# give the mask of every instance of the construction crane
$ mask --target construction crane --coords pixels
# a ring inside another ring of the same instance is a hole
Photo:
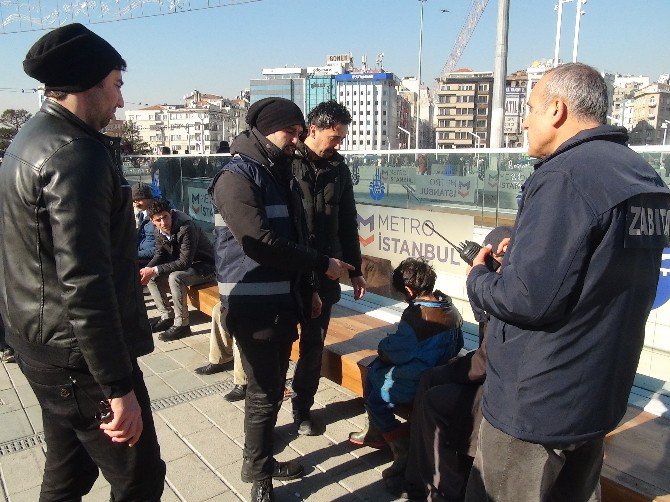
[[[477,24],[489,1],[490,0],[472,0],[469,13],[457,37],[452,51],[443,67],[438,80],[445,78],[447,74],[454,70],[464,50],[468,43]]]

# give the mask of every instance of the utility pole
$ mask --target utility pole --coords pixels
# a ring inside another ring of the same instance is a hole
[[[501,148],[503,144],[504,109],[507,65],[508,43],[508,32],[510,0],[499,0],[494,74],[491,121],[491,133],[489,145],[492,148]]]

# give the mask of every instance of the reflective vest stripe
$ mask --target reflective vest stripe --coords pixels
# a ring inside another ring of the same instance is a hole
[[[280,205],[269,205],[265,207],[266,213],[268,218],[274,218],[289,217],[288,208],[284,203]]]
[[[269,282],[247,283],[242,282],[236,283],[218,283],[219,293],[226,296],[236,296],[240,295],[245,296],[267,296],[283,294],[289,294],[291,289],[291,285],[290,281],[281,281],[279,282]]]

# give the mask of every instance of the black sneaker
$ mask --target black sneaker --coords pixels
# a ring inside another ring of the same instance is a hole
[[[230,402],[240,401],[246,397],[246,385],[238,385],[236,384],[231,391],[224,396],[224,400],[225,399]]]
[[[162,333],[158,336],[159,340],[164,341],[174,341],[192,335],[192,333],[189,324],[184,326],[173,326],[168,329]]]
[[[294,461],[280,462],[274,460],[274,468],[271,475],[272,479],[275,479],[283,481],[295,479],[304,476],[304,467],[299,463]],[[245,459],[243,462],[241,472],[241,480],[246,483],[252,482],[251,469],[251,463],[248,463]]]
[[[151,328],[153,333],[164,331],[172,327],[174,323],[174,318],[167,318],[165,319],[159,319],[151,324]]]
[[[224,371],[230,365],[227,363],[222,364],[208,363],[210,364],[194,369],[195,373],[202,375],[209,375],[218,373]]]
[[[299,435],[312,436],[320,435],[321,433],[318,426],[313,420],[309,414],[303,419],[296,419],[294,423],[296,424],[297,428],[297,432]]]

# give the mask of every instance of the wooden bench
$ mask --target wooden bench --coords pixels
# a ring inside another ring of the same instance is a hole
[[[626,414],[619,427],[608,435],[605,441],[605,459],[601,477],[603,500],[607,502],[640,502],[645,501],[670,502],[670,420],[646,412],[630,405]],[[323,354],[322,375],[362,397],[367,364],[375,357],[378,343],[392,328],[388,323],[335,304],[333,311]],[[190,287],[188,294],[189,301],[194,307],[211,316],[212,309],[219,301],[217,286],[208,284]],[[297,341],[293,347],[291,358],[297,360],[299,351]]]

